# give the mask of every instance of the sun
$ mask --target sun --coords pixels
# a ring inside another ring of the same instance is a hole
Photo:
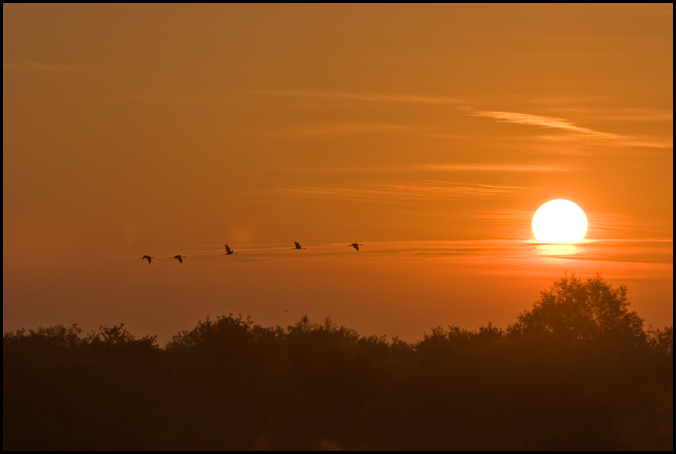
[[[587,220],[583,211],[574,203],[566,200],[558,199],[547,202],[536,211],[533,217],[532,224],[533,231],[536,237],[540,242],[553,243],[567,243],[580,241],[584,238],[587,228]]]

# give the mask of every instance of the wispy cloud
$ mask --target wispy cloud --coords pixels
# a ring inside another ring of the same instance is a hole
[[[433,164],[413,166],[414,169],[419,170],[444,171],[454,172],[458,171],[465,172],[563,172],[577,170],[577,168],[547,165],[513,164],[491,163],[459,163],[457,164]]]
[[[442,96],[428,96],[404,94],[363,93],[353,93],[330,91],[289,90],[283,91],[270,91],[256,92],[259,94],[273,96],[302,97],[313,98],[324,98],[343,99],[363,101],[389,102],[412,103],[441,104],[451,104],[458,105],[467,103],[467,100],[452,97]]]
[[[595,145],[618,147],[641,148],[673,149],[673,138],[657,138],[628,136],[598,131],[577,125],[566,119],[521,113],[497,111],[470,111],[470,115],[486,117],[502,122],[535,126],[563,131],[570,134],[558,135],[539,135],[535,138],[549,142],[576,142],[592,140]]]
[[[635,123],[638,122],[647,122],[668,123],[673,122],[673,112],[662,109],[634,108],[628,108],[608,107],[604,108],[578,107],[570,107],[566,108],[558,107],[557,111],[572,113],[599,120],[608,121],[623,121]]]
[[[611,147],[616,150],[618,147],[635,149],[646,148],[656,149],[656,151],[673,149],[673,138],[652,138],[626,137],[622,139],[603,141],[596,141],[592,144],[597,147]],[[590,142],[586,138],[580,135],[539,135],[532,137],[546,143],[566,145],[567,144],[579,146],[575,148],[568,147],[563,149],[557,148],[555,153],[574,154],[585,154],[585,150],[578,148],[585,142]],[[630,151],[626,150],[624,154],[643,154],[643,152]]]
[[[586,238],[605,239],[617,238],[623,235],[629,235],[635,238],[667,238],[673,235],[673,225],[666,225],[656,219],[646,218],[637,219],[623,214],[609,213],[587,213],[588,227]]]
[[[518,225],[526,225],[530,226],[533,216],[533,212],[525,210],[502,210],[498,211],[488,211],[490,212],[473,211],[470,216],[483,221],[488,221],[498,223],[501,225],[511,226]]]
[[[629,139],[625,136],[598,131],[576,125],[568,120],[559,118],[520,113],[496,111],[473,111],[470,115],[481,116],[491,118],[501,122],[506,122],[518,124],[536,126],[561,130],[603,140],[614,140]]]
[[[508,239],[485,240],[393,242],[385,243],[377,243],[381,251],[394,255],[444,258],[462,257],[477,262],[488,262],[494,266],[498,264],[500,259],[525,262],[532,261],[538,262],[542,259],[562,259],[567,261],[600,262],[650,263],[670,266],[673,262],[673,240],[642,240],[624,239],[602,240],[584,240],[574,244],[543,244],[534,240]]]
[[[426,182],[383,185],[369,184],[341,186],[280,188],[264,192],[276,195],[324,197],[330,197],[357,200],[391,202],[407,202],[440,199],[453,199],[471,197],[491,197],[534,192],[538,189],[513,186],[502,186],[454,183],[433,181]]]
[[[419,240],[374,242],[363,239],[358,257],[363,259],[388,257],[451,260],[462,258],[462,266],[483,266],[493,274],[508,264],[508,269],[514,271],[520,268],[527,269],[531,275],[534,267],[539,268],[557,263],[561,266],[567,266],[569,270],[576,270],[574,262],[607,264],[612,263],[642,264],[658,266],[659,271],[673,273],[673,239],[607,239],[585,240],[572,244],[548,244],[529,239],[499,239],[468,240],[424,241]],[[245,244],[234,246],[239,255],[223,259],[222,245],[188,246],[179,249],[187,256],[186,263],[194,261],[219,261],[225,263],[265,259],[297,259],[301,257],[293,250],[293,245],[289,243]],[[341,243],[303,243],[304,248],[302,256],[305,261],[310,257],[355,257],[353,249],[347,248],[349,241]],[[165,251],[168,257],[175,249]],[[629,274],[638,270],[627,268]],[[173,260],[167,258],[160,261],[167,262]]]
[[[292,138],[314,136],[338,136],[367,134],[400,133],[423,137],[457,140],[469,139],[473,139],[474,136],[463,134],[447,134],[431,131],[429,127],[414,125],[409,125],[395,124],[383,122],[365,122],[361,123],[344,121],[346,122],[328,122],[300,125],[282,130],[272,131],[266,133],[274,136]]]
[[[656,219],[644,218],[636,218],[623,214],[590,212],[586,214],[587,220],[587,231],[584,238],[589,241],[614,241],[618,238],[631,238],[634,242],[639,243],[644,241],[653,242],[657,241],[662,242],[673,236],[673,230],[671,226],[666,227]],[[532,236],[532,220],[535,210],[504,210],[482,211],[474,210],[463,215],[484,223],[490,223],[490,235],[499,238],[520,238]]]
[[[66,72],[79,71],[85,69],[81,66],[75,65],[69,65],[50,63],[40,62],[28,59],[26,59],[16,62],[3,62],[3,69],[16,70],[34,70],[39,71],[62,72]]]
[[[470,115],[491,118],[497,121],[553,129],[568,133],[564,136],[548,135],[537,136],[540,140],[553,141],[567,140],[576,141],[590,141],[602,145],[662,149],[673,148],[673,138],[636,137],[601,131],[579,125],[565,118],[553,117],[525,113],[491,110],[476,110],[468,106],[478,101],[454,97],[387,93],[357,93],[323,90],[283,90],[281,91],[262,91],[255,94],[271,96],[324,99],[340,99],[367,102],[379,102],[429,104],[445,104],[469,112]],[[459,136],[449,136],[410,126],[374,122],[365,124],[341,123],[302,127],[296,130],[279,133],[284,136],[354,134],[393,131],[417,134],[422,136],[457,139]],[[593,114],[595,119],[631,121],[671,121],[673,115],[668,112],[645,109],[625,109],[621,111],[614,109],[612,114],[597,109]],[[568,107],[560,110],[579,113],[591,113],[589,108]],[[569,98],[537,100],[542,103],[561,102],[572,102]]]
[[[276,135],[285,137],[306,136],[350,135],[351,134],[362,134],[384,132],[413,132],[412,128],[408,126],[377,122],[369,123],[359,123],[344,122],[340,123],[325,123],[314,125],[308,125],[295,128],[284,132],[274,133]]]
[[[532,242],[537,254],[546,257],[556,257],[570,260],[600,262],[617,262],[673,265],[673,241],[669,239],[638,240],[628,239],[602,239],[598,240],[584,240],[574,245],[558,244],[549,245]]]
[[[438,164],[415,164],[395,166],[367,166],[335,167],[314,167],[286,168],[285,171],[312,172],[409,172],[413,171],[430,172],[510,172],[518,173],[539,172],[565,172],[579,170],[578,168],[553,165],[544,165],[489,163],[440,163]]]

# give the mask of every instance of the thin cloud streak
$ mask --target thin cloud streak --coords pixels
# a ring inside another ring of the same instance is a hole
[[[612,147],[617,148],[618,146],[634,148],[640,148],[673,149],[673,140],[669,139],[660,140],[637,138],[627,138],[614,141],[599,141],[594,145],[601,146]],[[585,138],[578,135],[573,136],[573,135],[566,136],[560,135],[540,135],[533,137],[536,139],[553,143],[564,143],[578,144],[582,142]],[[571,151],[569,154],[579,154]]]
[[[357,93],[352,93],[328,91],[294,90],[287,90],[285,91],[269,91],[257,92],[257,94],[272,96],[291,97],[324,98],[343,99],[363,101],[389,102],[412,103],[439,104],[451,104],[458,105],[467,103],[467,100],[444,96],[427,96],[399,94],[365,93],[361,94]]]
[[[48,63],[38,62],[33,60],[25,59],[19,62],[3,62],[3,69],[16,70],[35,70],[40,71],[63,72],[67,72],[80,71],[85,69],[84,67],[75,65],[69,65]]]
[[[588,225],[587,237],[600,238],[607,239],[616,238],[618,234],[625,234],[632,232],[631,236],[639,238],[641,237],[645,238],[649,237],[673,235],[673,226],[666,227],[651,219],[644,219],[642,223],[625,215],[610,213],[587,213]]]
[[[576,124],[563,118],[545,116],[515,112],[474,110],[468,106],[473,101],[465,99],[443,96],[426,96],[403,94],[360,93],[302,90],[288,90],[286,91],[262,91],[255,94],[271,96],[340,99],[371,102],[387,102],[429,104],[445,104],[454,106],[470,113],[470,115],[491,118],[498,121],[561,130],[575,135],[569,140],[592,139],[605,145],[647,148],[673,148],[673,139],[664,140],[651,138],[634,137],[594,130]],[[332,125],[305,128],[295,131],[279,134],[284,136],[313,135],[348,134],[387,131],[396,131],[414,133],[427,137],[458,138],[419,130],[410,127],[380,123],[361,125],[345,123]],[[649,121],[668,121],[672,116],[664,112],[652,112],[635,109],[628,114],[620,117],[624,120]],[[560,140],[556,136],[541,136],[540,139],[553,141]],[[598,113],[594,118],[605,118],[602,113]]]
[[[454,199],[470,197],[490,197],[534,192],[538,189],[513,186],[500,186],[429,181],[428,182],[380,185],[373,184],[365,185],[315,187],[280,188],[263,192],[272,195],[297,196],[328,197],[369,201],[396,202],[405,202],[444,199]]]
[[[629,235],[635,242],[650,241],[666,241],[662,239],[652,240],[647,238],[668,238],[673,232],[662,228],[656,228],[657,222],[640,222],[625,215],[609,213],[586,213],[587,221],[587,231],[584,238],[589,241],[613,241],[621,235]],[[532,219],[535,211],[519,210],[502,210],[498,211],[477,212],[473,211],[464,215],[485,222],[490,222],[499,227],[500,234],[496,235],[497,228],[493,231],[492,235],[504,238],[517,238],[532,232]]]
[[[514,172],[518,173],[537,172],[567,172],[581,169],[580,168],[544,165],[514,164],[486,163],[459,163],[457,164],[416,164],[396,166],[347,167],[327,167],[287,168],[282,170],[288,171],[309,172],[404,172],[419,171],[442,172]]]
[[[386,123],[368,123],[364,124],[354,123],[328,123],[324,124],[309,126],[304,126],[285,132],[277,133],[273,133],[273,135],[284,137],[309,136],[346,135],[355,134],[362,134],[382,132],[415,132],[412,128],[406,126]]]
[[[362,123],[344,122],[337,123],[324,123],[309,125],[303,125],[282,131],[271,131],[266,134],[273,136],[291,138],[313,136],[329,136],[386,133],[403,133],[423,137],[457,140],[470,139],[474,139],[474,136],[454,134],[446,134],[431,132],[424,128],[404,125],[379,122]]]
[[[469,115],[491,118],[501,122],[529,125],[565,131],[573,134],[566,136],[538,135],[537,139],[553,142],[575,142],[584,139],[595,139],[598,144],[603,145],[617,147],[651,148],[666,149],[673,148],[673,139],[662,140],[651,138],[626,136],[598,131],[576,125],[565,119],[520,113],[496,111],[472,111]]]
[[[515,164],[485,163],[468,163],[464,164],[434,164],[413,166],[413,169],[418,170],[446,171],[490,172],[566,172],[580,169],[572,167],[567,167],[543,165]]]
[[[596,120],[613,121],[642,122],[662,122],[669,123],[673,122],[673,112],[660,109],[630,108],[608,108],[604,109],[584,107],[576,107],[578,108],[559,109],[557,110],[571,112],[577,114],[581,114]]]
[[[628,139],[628,137],[620,135],[602,132],[583,127],[578,126],[567,120],[559,118],[520,113],[496,111],[477,111],[469,113],[472,115],[492,118],[498,121],[512,123],[557,129],[603,140],[615,140]]]
[[[192,246],[172,249],[181,249],[186,256],[184,266],[193,261],[213,261],[236,265],[241,262],[278,259],[305,259],[352,256],[362,259],[387,257],[396,258],[441,259],[452,259],[462,258],[464,263],[486,267],[492,269],[501,262],[505,260],[527,266],[536,266],[538,260],[559,260],[589,262],[613,262],[659,264],[665,270],[673,269],[673,240],[668,238],[661,239],[586,239],[576,243],[566,244],[556,244],[542,243],[532,239],[437,240],[426,240],[371,242],[364,240],[358,256],[350,247],[348,239],[342,243],[301,243],[305,249],[301,252],[295,251],[292,243],[246,244],[233,246],[239,255],[226,257],[222,257],[224,252],[221,245]],[[156,262],[174,265],[169,258]]]

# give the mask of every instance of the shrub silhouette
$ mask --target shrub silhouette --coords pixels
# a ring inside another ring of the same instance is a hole
[[[548,289],[504,331],[489,323],[475,331],[455,327],[436,327],[416,343],[359,334],[328,319],[316,324],[305,317],[287,328],[258,326],[251,319],[231,314],[199,322],[193,330],[179,332],[162,350],[152,335],[136,339],[122,324],[84,335],[76,325],[10,332],[3,335],[3,448],[56,450],[131,449],[197,450],[264,449],[577,449],[673,449],[673,327],[643,330],[641,317],[630,310],[626,287],[615,288],[598,274],[586,280],[567,274]]]

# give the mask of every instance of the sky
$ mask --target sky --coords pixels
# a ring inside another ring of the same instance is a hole
[[[259,324],[287,326],[306,314],[316,322],[327,316],[360,332],[416,341],[433,327],[454,325],[473,330],[489,321],[504,328],[566,272],[588,277],[599,271],[615,285],[627,284],[633,309],[655,328],[673,324],[673,4],[582,5],[47,5],[3,4],[3,331],[75,323],[86,330],[123,323],[136,335],[157,335],[161,344],[207,317],[243,313]],[[539,245],[530,224],[536,209],[553,198],[574,201],[588,216],[588,232],[580,244]],[[185,254],[183,265],[168,257]],[[237,254],[224,256],[226,242]],[[155,257],[150,265],[139,257],[146,254]],[[307,249],[293,250],[294,240]]]

